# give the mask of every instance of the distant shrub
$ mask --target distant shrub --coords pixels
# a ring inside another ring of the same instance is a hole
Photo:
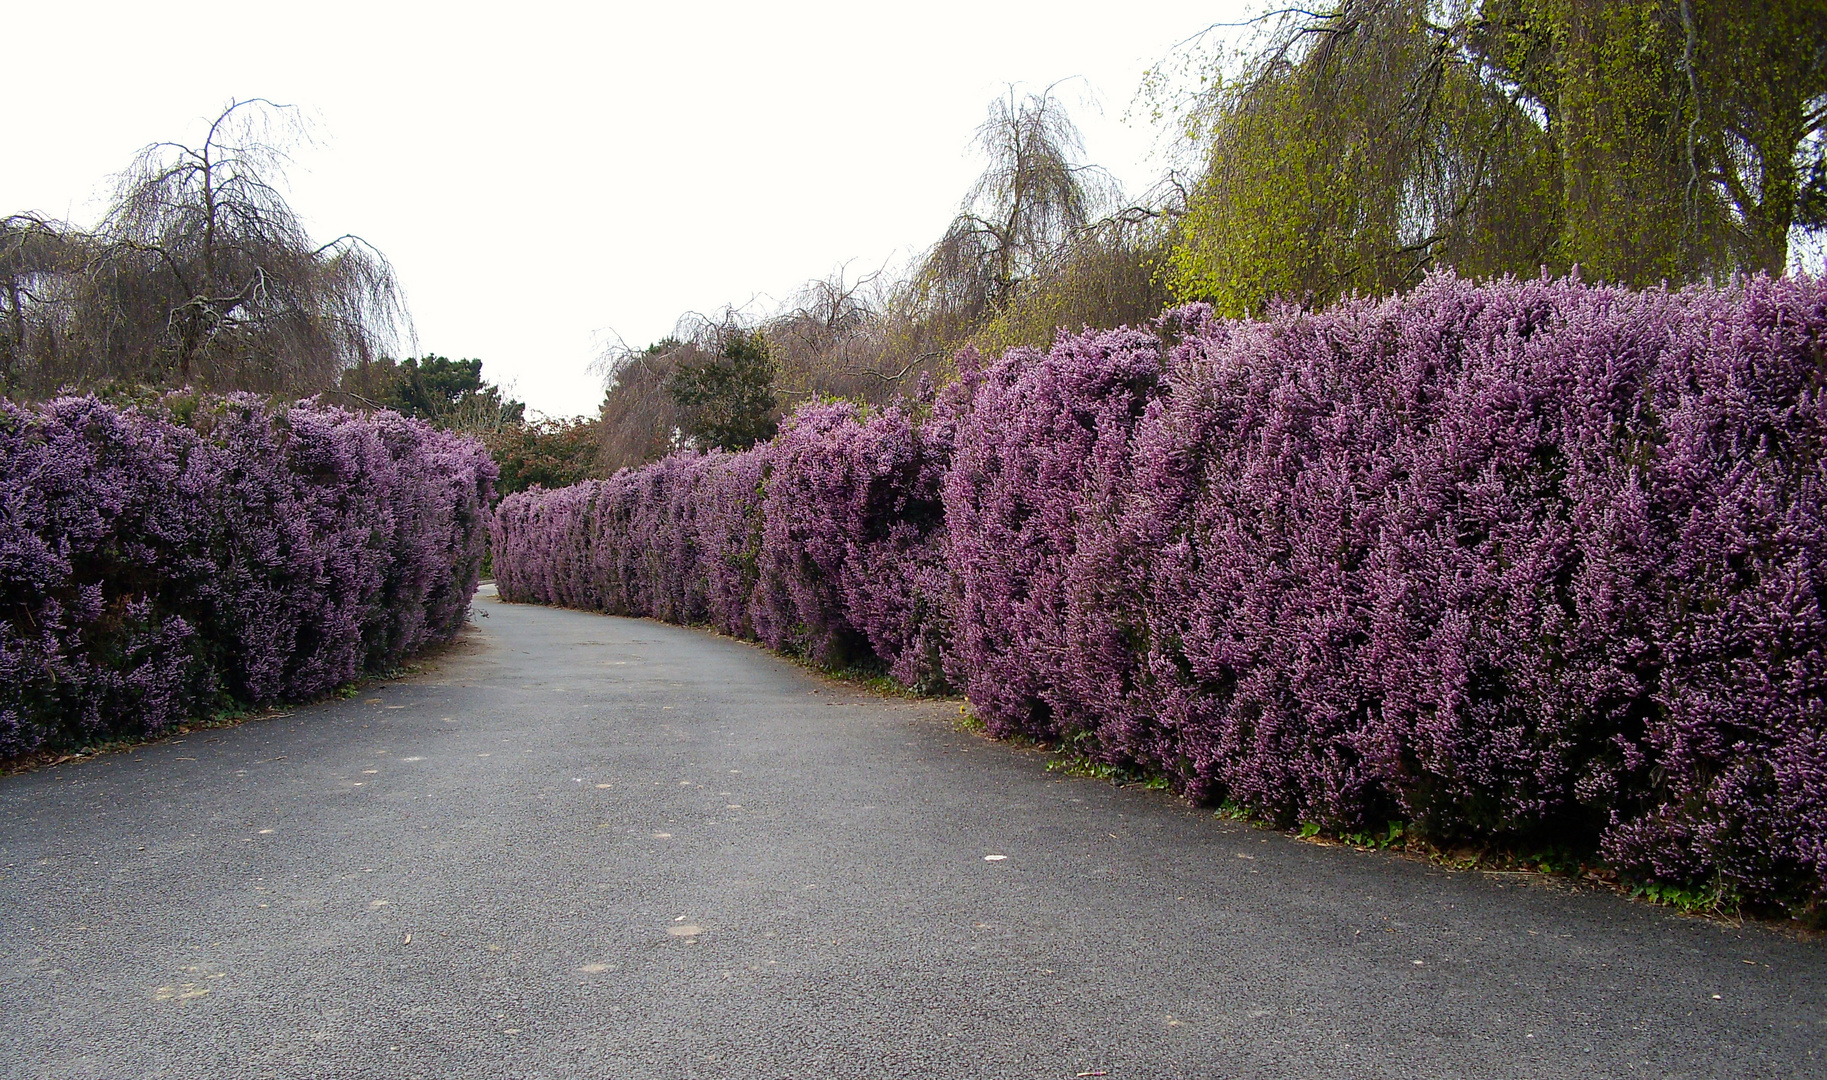
[[[90,398],[62,398],[33,409],[0,402],[0,659],[0,757],[120,735],[149,734],[204,714],[227,699],[251,705],[315,697],[367,670],[378,670],[455,633],[462,623],[482,559],[494,467],[479,444],[385,412],[370,417],[308,404],[270,410],[254,397],[171,398],[164,409],[121,409]]]
[[[877,661],[910,683],[944,673],[995,731],[1066,742],[1104,767],[1158,769],[1193,797],[1247,807],[1285,823],[1358,834],[1400,819],[1434,840],[1596,848],[1626,874],[1819,911],[1827,897],[1827,281],[1796,279],[1641,292],[1548,280],[1475,284],[1441,275],[1403,297],[1233,322],[1188,307],[1141,331],[1086,332],[982,365],[970,353],[930,419],[823,403],[801,409],[773,442],[744,454],[685,458],[607,482],[631,502],[604,516],[582,488],[510,497],[495,522],[506,597],[651,614],[663,605],[616,608],[568,586],[567,568],[594,542],[616,547],[643,582],[701,581],[705,599],[673,602],[666,617],[699,618],[820,659]],[[615,524],[644,507],[660,524],[638,534]]]

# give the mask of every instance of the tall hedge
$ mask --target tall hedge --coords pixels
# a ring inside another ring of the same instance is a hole
[[[604,483],[632,501],[617,511],[575,489],[510,497],[495,520],[504,596],[699,622],[706,607],[603,602],[549,569],[583,562],[591,544],[615,546],[633,578],[679,580],[722,604],[719,626],[823,658],[875,658],[905,679],[961,686],[993,730],[1067,741],[1099,760],[1161,769],[1196,799],[1231,800],[1282,821],[1357,831],[1399,820],[1436,839],[1583,846],[1638,878],[1719,887],[1753,902],[1827,905],[1827,281],[1797,278],[1639,292],[1550,279],[1477,284],[1442,275],[1401,297],[1230,322],[1194,306],[1145,329],[1064,335],[1048,353],[1017,349],[987,365],[961,356],[962,380],[931,410],[872,412],[824,403],[802,410],[775,441],[742,455],[682,456]],[[692,496],[639,535],[617,523],[657,504],[658,477],[689,474]]]
[[[253,397],[168,400],[163,408],[120,408],[92,398],[62,398],[38,407],[0,404],[0,758],[114,736],[153,733],[231,702],[251,705],[310,698],[455,634],[462,623],[482,563],[495,468],[480,444],[386,412],[367,417],[310,403],[271,409]]]

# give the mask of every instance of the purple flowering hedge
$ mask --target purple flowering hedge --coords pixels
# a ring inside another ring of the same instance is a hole
[[[1149,328],[1064,335],[1048,353],[1017,349],[987,365],[962,355],[963,378],[936,404],[880,412],[822,403],[797,412],[775,441],[739,455],[680,456],[594,485],[509,497],[494,519],[496,564],[504,597],[702,623],[832,662],[874,660],[911,685],[961,687],[993,731],[1061,742],[1106,763],[1159,770],[1192,796],[1346,834],[1384,830],[1393,820],[1436,840],[1596,849],[1627,875],[1821,911],[1827,887],[1827,281],[1791,279],[1642,293],[1554,280],[1475,284],[1443,275],[1402,297],[1236,323],[1184,308]]]
[[[35,408],[0,404],[0,758],[122,735],[151,734],[233,702],[250,705],[311,698],[454,635],[462,624],[483,560],[495,467],[480,444],[386,412],[369,417],[308,403],[270,410],[254,397],[172,398],[156,409],[119,408],[91,398],[62,398]]]

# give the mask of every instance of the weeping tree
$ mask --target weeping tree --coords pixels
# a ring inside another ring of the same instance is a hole
[[[1474,43],[1494,80],[1514,84],[1539,113],[1558,155],[1559,264],[1579,263],[1604,277],[1642,284],[1733,271],[1784,272],[1792,237],[1821,227],[1807,209],[1817,200],[1827,125],[1827,6],[1816,0],[1489,0],[1476,10]]]
[[[910,312],[909,337],[927,340],[910,342],[907,352],[950,350],[964,342],[1005,308],[1023,284],[1057,261],[1058,254],[1091,223],[1115,191],[1105,172],[1082,161],[1084,150],[1081,133],[1050,89],[1019,97],[1013,89],[993,102],[974,142],[990,162],[965,197],[957,215],[916,268],[898,305]]]
[[[610,349],[598,360],[597,369],[604,375],[605,395],[599,410],[600,465],[610,475],[621,468],[641,466],[679,448],[681,437],[681,413],[666,388],[678,353],[685,342],[670,336],[639,350],[619,345]]]
[[[912,324],[942,355],[967,342],[991,354],[1015,345],[1046,346],[1059,330],[1139,324],[1158,314],[1170,299],[1161,270],[1168,223],[1180,214],[1183,192],[1170,180],[1139,202],[1129,205],[1108,172],[1083,162],[1084,146],[1078,129],[1050,90],[1020,98],[1012,92],[993,103],[975,141],[990,163],[965,198],[959,214],[917,268],[908,286]]]
[[[970,341],[982,353],[994,356],[1013,346],[1047,347],[1059,331],[1141,325],[1156,316],[1172,301],[1161,271],[1168,227],[1182,210],[1170,184],[1163,197],[1151,198],[1091,223],[1064,243],[1032,274],[1017,285],[1006,302]]]
[[[764,335],[777,370],[777,389],[784,397],[802,399],[820,396],[835,396],[878,403],[888,400],[911,366],[909,360],[896,354],[893,347],[901,313],[893,309],[894,288],[880,271],[853,277],[841,266],[825,277],[806,283],[758,327]]]
[[[1554,151],[1536,117],[1504,87],[1487,80],[1460,27],[1429,21],[1429,0],[1349,0],[1328,14],[1287,16],[1239,77],[1220,83],[1198,103],[1187,127],[1206,157],[1206,171],[1190,198],[1169,256],[1169,279],[1177,296],[1212,300],[1224,314],[1247,314],[1271,297],[1326,300],[1351,291],[1384,292],[1412,283],[1431,266],[1447,261],[1475,274],[1520,270],[1547,259],[1554,235],[1554,215],[1545,212]]]
[[[1794,231],[1814,229],[1827,113],[1827,7],[1814,0],[1345,0],[1326,10],[1276,12],[1240,72],[1212,82],[1181,118],[1206,169],[1169,246],[1168,280],[1178,298],[1211,300],[1228,313],[1249,313],[1274,296],[1320,303],[1348,292],[1385,292],[1405,287],[1435,265],[1480,275],[1583,267],[1589,276],[1641,285],[1740,269],[1782,271]]]
[[[1682,187],[1689,225],[1702,228],[1706,209],[1717,206],[1721,211],[1734,267],[1780,273],[1787,267],[1792,236],[1819,235],[1827,226],[1827,5],[1815,0],[1677,0],[1665,24],[1663,51],[1685,84],[1681,156],[1686,169]]]
[[[94,233],[71,238],[43,296],[22,303],[45,330],[22,348],[12,368],[16,389],[29,393],[112,380],[144,384],[296,393],[330,389],[343,369],[391,351],[406,317],[401,291],[388,260],[357,235],[315,243],[279,189],[290,145],[303,134],[293,109],[256,99],[231,103],[210,124],[199,144],[157,143],[143,149],[120,178],[110,210]]]
[[[63,349],[71,312],[75,273],[87,260],[92,245],[82,232],[35,215],[21,214],[0,219],[0,390],[11,391],[32,368],[34,357],[58,354]]]

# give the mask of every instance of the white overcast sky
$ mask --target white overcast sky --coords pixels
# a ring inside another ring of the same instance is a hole
[[[904,258],[936,238],[981,166],[969,143],[993,96],[1071,79],[1059,91],[1086,136],[1087,158],[1110,169],[1133,193],[1161,171],[1146,117],[1124,120],[1144,72],[1190,34],[1261,8],[1251,0],[1074,3],[518,4],[99,4],[12,3],[3,18],[12,101],[0,186],[0,213],[29,210],[92,225],[112,180],[139,147],[156,140],[199,141],[205,121],[233,96],[296,103],[311,115],[316,142],[295,152],[290,199],[320,239],[356,232],[390,256],[406,288],[421,351],[483,358],[485,377],[509,384],[536,409],[555,416],[594,412],[601,391],[589,365],[611,334],[637,346],[663,336],[682,312],[777,298],[847,262],[859,272]]]

